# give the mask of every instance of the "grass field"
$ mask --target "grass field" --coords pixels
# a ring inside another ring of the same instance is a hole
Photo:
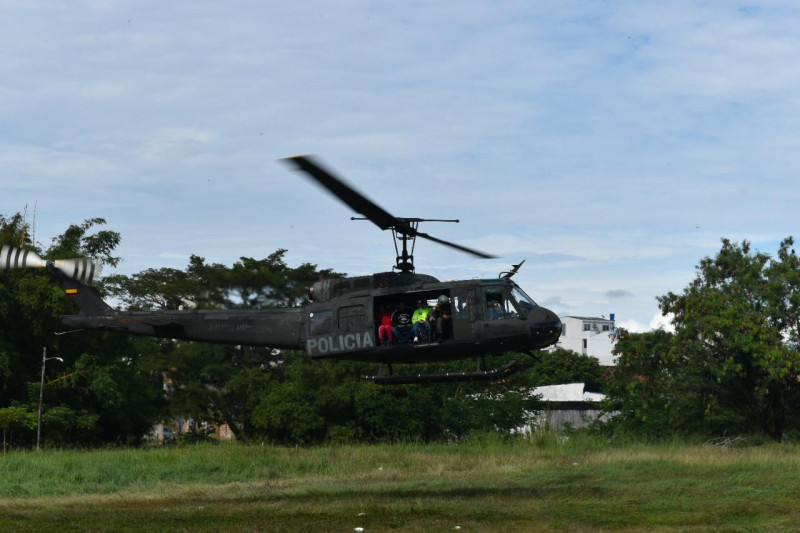
[[[787,444],[731,449],[680,444],[644,445],[609,445],[601,441],[575,438],[564,444],[550,437],[531,442],[474,441],[463,445],[405,445],[292,448],[230,445],[84,451],[11,452],[0,457],[0,531],[312,531],[433,531],[751,531],[800,530],[800,448]]]

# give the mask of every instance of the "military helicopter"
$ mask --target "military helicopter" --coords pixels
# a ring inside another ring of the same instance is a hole
[[[526,351],[554,345],[561,334],[561,322],[555,313],[536,304],[512,279],[523,263],[493,278],[442,282],[432,276],[415,273],[413,254],[417,236],[484,259],[492,255],[439,239],[418,230],[420,222],[459,222],[455,220],[394,217],[333,174],[310,156],[296,156],[284,160],[317,182],[359,214],[354,220],[369,220],[383,230],[392,230],[397,262],[391,271],[363,276],[319,280],[309,290],[309,303],[297,308],[243,310],[191,310],[119,312],[107,304],[86,284],[98,276],[100,265],[88,259],[45,261],[29,250],[4,246],[0,252],[0,269],[47,267],[56,282],[77,305],[79,314],[62,316],[63,323],[70,327],[194,341],[302,350],[312,359],[332,358],[380,364],[378,374],[363,376],[379,384],[424,383],[499,379],[521,368],[515,361],[494,369],[485,369],[484,356],[511,351]],[[430,374],[394,374],[394,364],[444,361],[472,358],[477,361],[476,371]],[[413,323],[413,309],[420,309],[422,320]]]

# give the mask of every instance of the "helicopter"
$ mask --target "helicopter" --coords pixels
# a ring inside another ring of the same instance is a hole
[[[378,384],[430,383],[497,380],[525,367],[515,360],[493,369],[485,369],[485,356],[512,351],[524,352],[554,345],[563,331],[559,317],[550,310],[538,305],[512,279],[524,261],[493,278],[441,282],[433,276],[416,273],[413,254],[417,237],[484,259],[494,256],[440,239],[418,230],[422,222],[454,222],[458,220],[395,217],[323,167],[312,156],[295,156],[283,160],[329,191],[361,216],[352,220],[369,220],[382,230],[391,230],[397,259],[391,271],[356,277],[321,279],[310,287],[307,304],[295,308],[222,310],[117,311],[101,299],[88,284],[100,274],[100,264],[89,259],[44,260],[30,250],[6,246],[0,249],[0,270],[20,268],[47,268],[55,282],[77,304],[78,314],[62,316],[62,323],[76,330],[87,329],[184,340],[285,349],[303,350],[310,359],[338,359],[380,364],[378,374],[362,376]],[[394,364],[433,362],[473,358],[477,363],[475,371],[423,374],[394,374]]]

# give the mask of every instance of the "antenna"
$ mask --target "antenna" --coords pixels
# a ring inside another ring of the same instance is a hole
[[[501,272],[499,276],[498,277],[502,278],[509,279],[515,275],[519,270],[522,265],[524,264],[525,260],[522,260],[519,264],[513,265],[511,270],[506,272]]]
[[[21,232],[20,239],[20,248],[25,248],[25,240],[27,224],[27,219],[28,205],[26,204],[23,211],[22,222]]]
[[[35,236],[36,222],[36,215],[38,203],[38,200],[35,200],[33,212],[33,219],[31,237],[32,244],[35,248],[36,244]]]

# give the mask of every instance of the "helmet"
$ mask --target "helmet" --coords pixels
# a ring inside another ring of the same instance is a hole
[[[437,300],[438,305],[444,305],[450,303],[450,298],[446,295],[440,295]]]

